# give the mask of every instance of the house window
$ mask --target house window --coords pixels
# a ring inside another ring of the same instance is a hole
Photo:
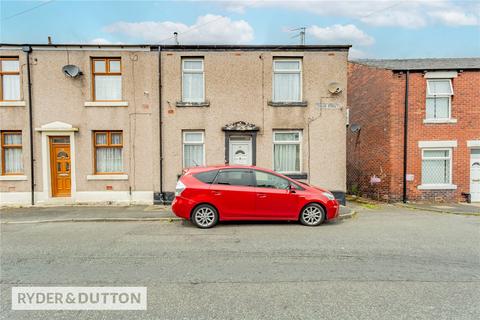
[[[183,134],[183,167],[185,168],[205,165],[205,157],[204,136],[204,132],[200,131],[184,131]]]
[[[302,99],[302,63],[301,59],[275,59],[273,62],[274,69],[273,84],[273,101],[278,102],[300,102]]]
[[[102,174],[123,173],[123,158],[122,154],[123,148],[123,131],[96,131],[94,132],[95,172],[97,174]]]
[[[297,173],[301,172],[301,131],[275,131],[273,139],[274,149],[274,170],[278,172],[289,173]]]
[[[182,59],[182,102],[205,102],[204,85],[204,60],[200,58],[195,59]]]
[[[453,94],[453,90],[452,86],[451,79],[434,79],[430,80],[427,80],[427,87],[426,110],[426,119],[430,120],[434,120],[451,119],[451,97]]]
[[[451,184],[451,149],[422,149],[422,185],[438,185]]]
[[[23,172],[22,142],[22,135],[21,131],[2,131],[1,134],[1,174],[4,175],[22,174]]]
[[[122,83],[121,62],[121,58],[92,58],[93,88],[93,101],[118,101],[122,99]]]
[[[16,101],[20,100],[20,77],[19,58],[8,58],[4,57],[0,59],[0,78],[1,82],[0,91],[0,101]]]

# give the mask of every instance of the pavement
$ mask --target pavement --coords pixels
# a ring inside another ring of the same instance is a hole
[[[212,229],[202,230],[185,221],[143,221],[109,222],[0,224],[1,246],[0,319],[103,319],[107,320],[138,319],[268,319],[436,319],[480,319],[480,231],[480,217],[443,214],[387,205],[368,206],[352,204],[358,213],[353,219],[339,220],[313,228],[294,223],[223,223]],[[147,286],[148,302],[147,311],[11,311],[11,290],[12,286]],[[135,208],[125,207],[127,213],[150,217],[151,211],[137,212]]]
[[[425,210],[435,212],[455,214],[466,215],[480,215],[480,203],[470,203],[472,204],[464,203],[408,203],[404,204],[400,203],[397,205],[403,206],[414,209],[421,210]]]
[[[172,213],[170,206],[162,206],[158,205],[144,206],[88,206],[79,205],[75,206],[68,206],[56,207],[52,206],[40,207],[4,208],[0,210],[0,223],[4,224],[21,223],[38,223],[61,222],[88,222],[115,221],[119,222],[134,221],[176,221],[183,220]],[[356,212],[349,207],[341,206],[340,219],[352,218]]]

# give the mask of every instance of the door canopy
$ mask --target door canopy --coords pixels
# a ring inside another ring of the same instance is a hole
[[[238,121],[226,125],[221,129],[224,131],[259,131],[259,127],[258,127],[254,124],[243,121]]]

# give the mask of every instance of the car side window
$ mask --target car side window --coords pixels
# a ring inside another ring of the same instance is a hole
[[[249,170],[221,170],[218,174],[213,184],[225,185],[240,186],[254,186],[254,182],[252,172]]]
[[[203,182],[207,184],[212,184],[218,172],[218,170],[215,170],[211,171],[201,172],[193,175],[195,176],[194,177]]]
[[[273,174],[261,171],[255,171],[256,185],[257,187],[262,188],[286,189],[287,189],[290,184],[289,180],[285,179]]]

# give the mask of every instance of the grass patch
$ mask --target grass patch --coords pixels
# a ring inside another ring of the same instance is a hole
[[[379,207],[378,205],[370,203],[362,203],[361,206],[365,208],[375,210],[373,209],[378,209]]]

